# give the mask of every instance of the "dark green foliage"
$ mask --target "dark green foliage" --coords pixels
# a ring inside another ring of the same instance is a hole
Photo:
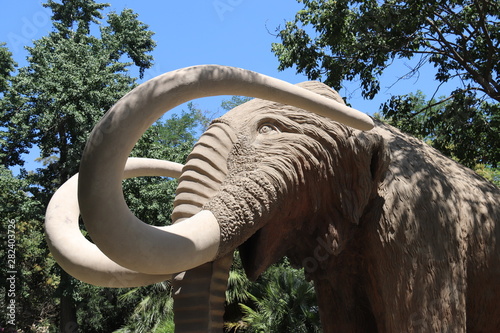
[[[4,43],[0,43],[0,94],[6,92],[9,86],[9,81],[11,74],[14,70],[15,65],[16,65],[12,58],[12,55],[6,47]]]
[[[0,224],[0,256],[4,261],[0,274],[1,281],[6,281],[7,276],[13,275],[7,271],[15,271],[15,297],[8,297],[6,292],[7,284],[3,282],[0,286],[0,293],[2,297],[0,301],[0,315],[2,319],[6,318],[7,310],[5,302],[14,299],[16,303],[16,320],[17,328],[28,331],[32,323],[37,323],[42,327],[46,325],[49,318],[53,318],[58,312],[51,298],[59,280],[53,271],[54,260],[48,256],[48,250],[46,246],[43,231],[43,218],[44,208],[35,198],[30,195],[30,185],[26,180],[19,177],[14,177],[11,172],[3,166],[0,166],[0,213],[2,217]],[[15,233],[15,242],[8,242],[8,235],[12,235]],[[13,253],[9,249],[15,252],[14,258],[10,257]],[[8,258],[15,261],[7,261]]]
[[[292,268],[286,258],[279,263],[268,268],[256,282],[250,282],[244,275],[239,256],[235,256],[235,261],[230,276],[228,290],[226,294],[227,299],[226,314],[226,331],[231,332],[255,332],[259,333],[270,332],[288,332],[307,333],[322,332],[319,318],[319,310],[316,304],[316,296],[313,283],[305,280],[303,271]],[[234,308],[235,304],[239,304],[239,309]]]
[[[33,197],[30,194],[32,187],[21,174],[17,177],[13,176],[12,172],[2,165],[0,165],[0,187],[2,190],[0,193],[0,212],[2,219],[9,220],[14,219],[24,221],[42,219],[44,214],[42,205]]]
[[[316,304],[316,300],[313,283],[305,281],[303,272],[294,269],[290,267],[271,267],[262,278],[261,288],[254,299],[255,304],[254,308],[247,306],[243,306],[244,315],[243,320],[248,325],[246,332],[264,333],[265,332],[285,332],[308,333],[321,332],[319,321],[319,310]]]
[[[360,77],[364,97],[372,98],[380,89],[378,78],[394,59],[422,56],[421,62],[430,62],[439,69],[435,79],[443,83],[458,75],[464,80],[474,82],[474,87],[496,100],[500,100],[500,88],[497,81],[500,70],[500,55],[499,48],[500,28],[498,21],[500,14],[500,4],[495,1],[475,1],[467,0],[447,2],[410,0],[406,1],[298,0],[304,4],[304,9],[298,12],[294,21],[287,22],[285,28],[278,33],[283,43],[273,45],[273,49],[280,61],[280,69],[297,66],[298,72],[304,72],[311,80],[325,77],[324,82],[338,89],[343,80],[352,80],[356,77]],[[314,31],[315,36],[311,37],[310,29]]]
[[[23,163],[19,158],[20,153],[26,153],[34,144],[41,149],[41,158],[58,157],[40,173],[39,180],[45,188],[52,189],[46,179],[56,179],[59,184],[76,172],[80,155],[89,132],[101,116],[120,98],[130,90],[136,80],[128,75],[127,70],[131,63],[122,62],[124,56],[128,56],[139,69],[141,73],[152,65],[152,57],[146,53],[151,51],[155,45],[151,37],[153,33],[147,30],[147,26],[136,19],[137,15],[127,9],[119,15],[112,13],[108,16],[107,26],[101,26],[101,37],[90,35],[90,26],[103,16],[98,12],[108,5],[98,4],[93,1],[64,1],[60,4],[50,0],[45,6],[49,7],[54,11],[53,19],[56,30],[49,35],[34,42],[34,46],[26,48],[29,52],[29,66],[20,69],[18,75],[12,78],[12,88],[6,95],[2,115],[3,125],[9,129],[2,147],[2,164],[9,166]]]
[[[425,96],[420,93],[393,97],[383,105],[382,112],[397,127],[422,139],[426,139],[431,145],[447,155],[451,156],[464,165],[473,168],[478,164],[485,164],[496,168],[500,162],[500,104],[486,101],[478,103],[474,92],[455,91],[454,98],[439,102],[435,100],[426,101]]]
[[[73,289],[75,293],[72,298],[77,302],[77,319],[80,331],[90,333],[111,332],[125,323],[127,314],[131,313],[133,304],[131,302],[123,304],[119,302],[119,296],[127,290],[95,287],[76,280],[72,280],[79,285]]]
[[[53,332],[75,327],[77,320],[82,332],[109,332],[122,326],[135,307],[134,303],[118,302],[118,296],[124,291],[93,287],[70,278],[60,270],[48,252],[43,233],[44,212],[50,197],[57,187],[77,171],[81,154],[90,130],[109,108],[135,85],[135,80],[127,71],[134,66],[138,68],[140,76],[152,65],[152,56],[148,54],[155,45],[148,27],[137,19],[138,15],[127,9],[120,13],[110,13],[102,24],[102,10],[109,5],[92,1],[68,0],[49,1],[44,5],[52,10],[54,29],[49,35],[35,41],[33,46],[28,47],[28,65],[13,73],[15,64],[4,44],[0,45],[0,112],[1,127],[0,148],[2,197],[2,243],[6,242],[4,230],[11,220],[15,220],[16,231],[17,307],[16,327],[25,331],[48,329]],[[169,207],[167,203],[173,195],[173,182],[148,180],[155,189],[149,192],[137,191],[136,201],[130,205],[140,214],[158,223],[168,223]],[[176,144],[176,148],[162,150],[161,145],[169,143],[176,134],[168,134],[168,128],[159,123],[148,133],[135,150],[136,155],[160,158],[167,156],[179,160],[188,153],[181,151],[194,143],[192,138],[185,134]],[[23,155],[35,146],[40,149],[43,167],[32,173],[21,172],[20,177],[13,177],[6,167],[24,165]],[[202,117],[197,113],[197,118],[190,123],[183,118],[195,115],[194,111],[181,119],[167,120],[171,125],[184,121],[174,131],[192,133]],[[133,202],[133,186],[127,196]],[[69,316],[58,318],[63,312]],[[6,307],[2,306],[2,319]],[[1,278],[5,280],[5,270]]]
[[[146,53],[153,50],[156,44],[151,38],[153,33],[148,30],[148,26],[137,20],[138,16],[130,9],[125,9],[120,14],[110,13],[108,19],[109,26],[101,27],[102,37],[103,41],[110,51],[110,59],[118,62],[123,55],[127,55],[133,62],[136,67],[139,68],[140,78],[143,78],[144,71],[152,66],[153,57]]]
[[[78,0],[62,0],[59,2],[52,0],[48,0],[43,6],[51,9],[53,13],[52,19],[54,26],[61,34],[63,38],[68,39],[72,37],[75,31],[77,37],[88,35],[90,32],[90,27],[92,23],[99,24],[98,20],[103,18],[101,11],[105,8],[109,6],[109,4],[99,4],[94,1]]]
[[[296,0],[304,4],[304,9],[297,13],[294,20],[287,23],[278,33],[281,43],[273,44],[273,51],[278,57],[281,70],[295,66],[298,72],[306,74],[310,79],[321,80],[338,90],[344,80],[352,81],[359,79],[364,97],[371,99],[379,92],[381,74],[398,59],[414,59],[416,64],[406,73],[401,73],[401,78],[415,76],[424,65],[429,64],[435,67],[436,88],[443,83],[455,83],[458,87],[447,97],[418,104],[411,95],[393,97],[382,109],[384,116],[395,120],[410,134],[427,137],[434,142],[434,146],[450,156],[469,166],[481,163],[496,167],[500,161],[499,119],[500,83],[500,2],[484,0],[434,1],[408,0],[404,1]]]
[[[0,160],[4,166],[14,165],[21,163],[20,157],[20,153],[14,149],[9,147],[9,143],[13,134],[16,135],[15,141],[23,141],[22,135],[16,133],[14,125],[7,122],[6,115],[6,109],[10,107],[4,96],[11,88],[12,75],[15,68],[16,64],[12,58],[12,54],[7,48],[5,43],[0,43],[0,119],[1,123],[0,130]],[[6,163],[9,159],[11,163]]]
[[[137,304],[133,310],[132,314],[128,317],[124,326],[115,332],[120,333],[135,332],[133,333],[166,332],[173,332],[174,325],[173,322],[173,299],[171,296],[171,286],[169,282],[162,282],[150,286],[131,289],[119,296],[119,301],[128,304]]]

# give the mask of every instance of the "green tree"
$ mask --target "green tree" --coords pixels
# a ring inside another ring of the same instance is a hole
[[[152,56],[147,54],[156,46],[146,25],[136,19],[138,15],[127,9],[119,13],[110,12],[107,16],[106,24],[99,22],[103,17],[102,12],[108,5],[86,0],[62,0],[58,2],[50,0],[43,5],[51,9],[54,29],[49,35],[34,42],[34,46],[27,48],[29,54],[27,66],[19,69],[16,76],[7,77],[9,84],[3,95],[1,109],[2,132],[0,158],[3,166],[23,165],[22,154],[27,153],[34,145],[40,149],[41,158],[45,163],[44,167],[25,177],[34,186],[29,190],[42,208],[38,215],[43,216],[43,210],[54,190],[78,170],[79,160],[88,134],[94,125],[114,103],[134,86],[135,80],[127,71],[133,66],[138,69],[140,76],[152,65]],[[70,329],[76,322],[75,304],[78,299],[77,283],[61,272],[59,291],[61,315],[59,331]],[[98,26],[100,35],[91,34],[92,26]],[[36,219],[41,230],[43,218]],[[7,52],[2,50],[2,62]]]
[[[494,104],[486,102],[479,103],[469,94],[457,95],[445,101],[445,97],[439,100],[431,99],[427,101],[425,96],[420,91],[406,95],[393,97],[382,106],[382,113],[394,125],[402,130],[425,140],[438,150],[473,169],[478,165],[488,165],[494,168],[498,167],[499,160],[498,143],[500,139],[500,104]]]
[[[461,114],[469,117],[458,122],[456,117],[449,115],[456,110],[456,104],[451,101],[440,102],[433,99],[427,101],[425,95],[420,91],[403,96],[393,97],[381,107],[385,116],[381,120],[386,121],[406,132],[410,133],[443,152],[454,159],[471,168],[484,177],[500,187],[500,168],[483,162],[487,158],[483,157],[490,152],[484,150],[489,148],[494,149],[494,145],[500,138],[500,129],[492,132],[484,125],[488,124],[495,128],[499,128],[494,120],[486,120],[482,119],[486,114],[483,109],[471,107],[468,111]],[[425,109],[425,113],[419,111]],[[382,118],[377,114],[376,117]]]
[[[112,13],[108,15],[107,26],[100,25],[101,38],[90,35],[90,26],[102,17],[100,11],[107,6],[90,1],[75,1],[63,0],[61,4],[51,1],[43,6],[52,8],[55,31],[48,36],[34,42],[34,47],[27,47],[30,54],[28,66],[21,68],[13,80],[11,92],[6,96],[11,103],[10,107],[5,107],[3,117],[9,128],[15,128],[17,134],[23,137],[24,141],[17,141],[12,131],[8,131],[6,148],[18,154],[2,156],[4,165],[22,164],[18,157],[22,153],[26,153],[34,144],[40,148],[42,158],[57,157],[48,167],[40,171],[38,179],[42,186],[50,192],[54,187],[48,181],[60,184],[77,171],[78,162],[87,136],[92,127],[111,106],[133,86],[135,79],[127,73],[127,68],[134,64],[138,67],[141,73],[152,65],[152,57],[148,54],[155,45],[147,26],[137,20],[137,15],[130,10],[125,10],[120,14]],[[133,62],[123,62],[125,54]]]
[[[0,161],[5,162],[8,155],[14,164],[15,164],[20,162],[19,155],[17,152],[10,148],[8,144],[9,138],[7,135],[10,133],[15,133],[15,130],[11,124],[7,123],[5,117],[6,109],[9,105],[3,97],[11,88],[12,75],[15,69],[16,65],[12,57],[12,53],[8,49],[5,43],[0,43],[0,116],[2,121],[0,129]],[[15,140],[20,142],[22,139],[19,135]],[[2,166],[7,164],[2,162]]]
[[[277,34],[282,41],[273,45],[273,50],[280,62],[279,68],[283,69],[295,66],[298,72],[306,74],[310,79],[319,79],[339,90],[342,81],[360,79],[363,97],[372,99],[379,91],[381,74],[398,59],[413,59],[415,64],[405,76],[415,75],[426,64],[436,67],[435,79],[438,84],[457,82],[457,87],[450,95],[435,101],[427,101],[422,108],[417,109],[412,96],[395,96],[381,111],[387,116],[401,119],[419,114],[432,119],[427,125],[450,128],[449,136],[453,136],[453,146],[464,153],[456,156],[460,162],[470,165],[480,163],[496,167],[500,160],[499,120],[500,82],[500,5],[499,1],[479,0],[441,1],[395,0],[375,1],[331,0],[296,0],[304,4],[304,8]],[[480,138],[465,152],[463,147],[473,135]],[[439,138],[440,149],[451,143],[444,138]],[[434,106],[446,102],[436,114]]]
[[[12,58],[12,54],[7,48],[5,43],[0,43],[0,94],[4,93],[8,90],[11,74],[14,70],[16,64],[15,63]]]
[[[0,315],[4,324],[7,317],[7,302],[14,300],[16,304],[16,328],[29,331],[31,325],[35,324],[39,327],[44,327],[48,325],[50,320],[56,313],[56,308],[52,296],[58,284],[59,276],[53,271],[54,261],[48,254],[43,232],[43,226],[39,221],[43,219],[41,204],[30,193],[30,184],[24,179],[13,176],[11,171],[0,165],[0,186],[2,190],[0,194],[0,256],[4,263],[0,272],[0,279],[6,282],[8,276],[15,276],[13,295],[7,291],[7,283],[0,284],[0,293],[2,297],[0,301]]]

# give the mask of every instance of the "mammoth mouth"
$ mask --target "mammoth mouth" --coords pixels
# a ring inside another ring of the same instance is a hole
[[[285,256],[290,246],[293,242],[289,240],[290,234],[290,230],[284,230],[283,225],[287,225],[287,222],[279,221],[275,217],[266,223],[238,247],[243,267],[247,276],[250,280],[254,281],[270,266],[278,261]]]
[[[250,280],[255,281],[260,275],[264,271],[278,258],[272,258],[275,260],[270,260],[269,256],[264,256],[262,251],[263,247],[262,234],[263,232],[261,228],[239,247],[240,256],[245,272],[247,276]],[[274,252],[267,252],[270,253],[276,253]]]

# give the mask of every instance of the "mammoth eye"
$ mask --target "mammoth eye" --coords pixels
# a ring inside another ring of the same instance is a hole
[[[258,132],[261,134],[270,134],[275,133],[280,131],[274,126],[270,124],[264,124],[259,127]]]

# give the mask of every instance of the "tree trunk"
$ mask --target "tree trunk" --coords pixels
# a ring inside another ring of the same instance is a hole
[[[76,314],[76,308],[74,304],[73,300],[71,296],[72,287],[70,281],[71,277],[65,272],[61,270],[61,281],[60,286],[61,290],[60,309],[60,317],[59,332],[64,333],[75,333],[79,332]]]

